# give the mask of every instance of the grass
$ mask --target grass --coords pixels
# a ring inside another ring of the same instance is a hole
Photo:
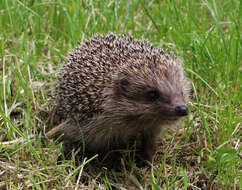
[[[242,188],[241,171],[241,102],[242,98],[241,79],[241,10],[242,6],[239,0],[228,1],[212,0],[179,0],[175,1],[165,0],[144,0],[124,1],[111,0],[99,1],[57,0],[53,1],[47,0],[29,1],[11,0],[0,0],[0,54],[1,58],[0,73],[0,189],[132,189],[238,189]],[[167,132],[159,147],[151,168],[137,168],[134,162],[129,164],[123,162],[121,171],[115,171],[91,166],[96,157],[81,160],[81,165],[75,165],[75,157],[71,160],[63,160],[62,164],[57,164],[58,157],[62,156],[62,145],[44,137],[48,129],[39,113],[48,111],[51,106],[49,101],[54,84],[57,70],[66,59],[67,54],[80,42],[96,34],[104,34],[109,32],[132,35],[138,38],[143,38],[147,39],[156,46],[161,46],[169,52],[174,52],[183,59],[186,71],[193,84],[193,99],[190,104],[191,113],[189,117],[184,120],[183,125],[176,133]]]

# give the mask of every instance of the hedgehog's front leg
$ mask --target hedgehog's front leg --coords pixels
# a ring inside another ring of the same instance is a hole
[[[150,162],[152,162],[152,158],[155,153],[156,147],[155,141],[156,137],[153,133],[145,133],[147,134],[143,134],[142,145],[142,151],[144,158],[144,160],[146,160]]]

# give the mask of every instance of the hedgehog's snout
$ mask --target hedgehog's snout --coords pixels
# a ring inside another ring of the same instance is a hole
[[[175,112],[177,116],[184,116],[188,115],[188,107],[185,105],[179,105],[175,107]]]

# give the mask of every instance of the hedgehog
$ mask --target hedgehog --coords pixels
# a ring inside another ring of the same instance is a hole
[[[161,131],[167,124],[171,127],[184,116],[188,115],[188,108],[187,104],[189,99],[190,82],[185,75],[181,61],[174,56],[171,56],[161,48],[152,46],[149,42],[142,40],[138,40],[132,37],[117,35],[112,33],[102,36],[95,36],[81,44],[70,54],[68,60],[61,68],[58,76],[55,90],[56,114],[59,123],[66,121],[62,130],[65,148],[65,151],[70,151],[74,148],[78,148],[84,142],[87,151],[101,155],[106,154],[110,151],[122,149],[135,141],[139,141],[139,147],[136,147],[141,153],[143,159],[151,162],[156,149],[156,141],[160,135]]]

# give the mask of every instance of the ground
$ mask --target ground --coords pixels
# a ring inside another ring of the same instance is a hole
[[[124,1],[110,0],[101,1],[55,0],[23,1],[15,0],[9,1],[3,0],[0,4],[0,55],[1,59],[0,72],[0,189],[120,189],[124,190],[141,189],[240,189],[242,185],[241,176],[241,92],[241,24],[241,4],[239,0],[228,1],[212,0],[179,0],[175,1],[163,0],[144,0]],[[53,140],[45,136],[49,130],[45,119],[48,115],[51,108],[51,98],[58,69],[66,59],[69,52],[79,43],[95,34],[104,34],[110,32],[131,35],[139,39],[147,39],[155,46],[160,46],[170,53],[175,54],[183,60],[187,75],[192,80],[193,98],[189,103],[190,113],[184,120],[176,131],[167,131],[159,142],[158,150],[150,167],[137,167],[136,163],[127,155],[122,158],[121,166],[119,170],[102,167],[97,164],[95,155],[86,158],[74,157],[68,160],[63,157],[62,143]]]

